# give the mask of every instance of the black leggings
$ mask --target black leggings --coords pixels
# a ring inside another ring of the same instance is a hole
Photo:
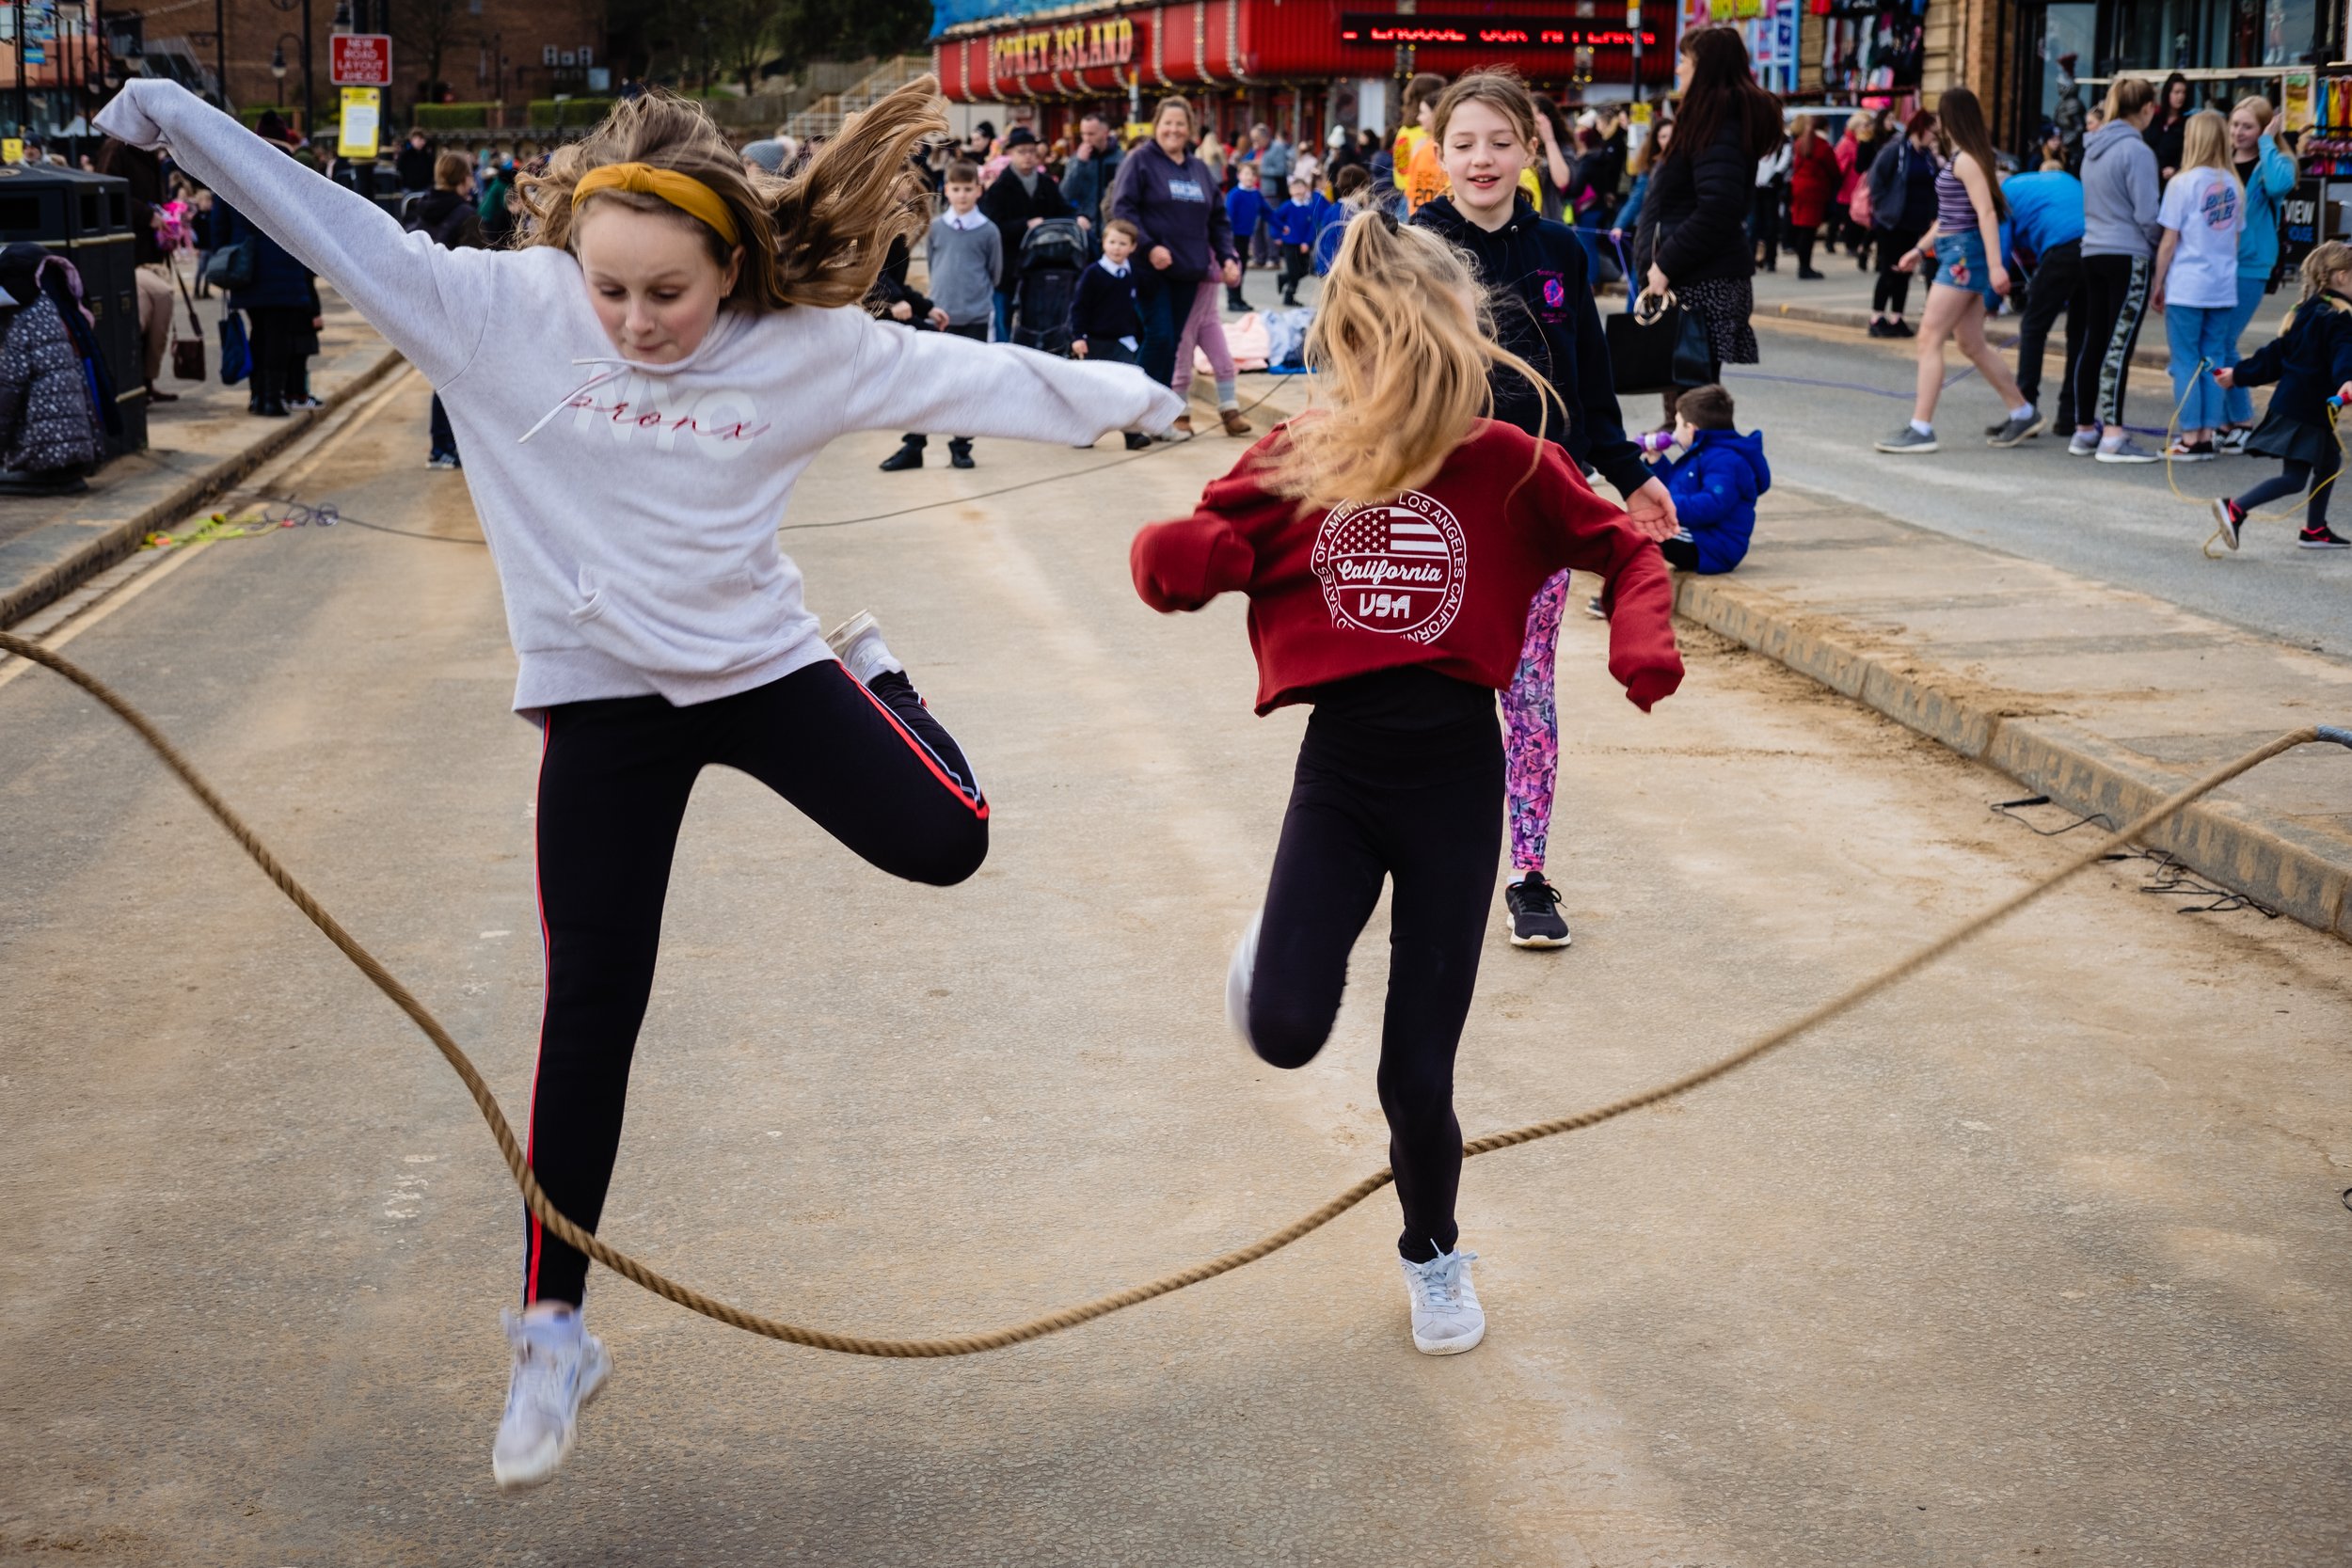
[[[1925,225],[1901,225],[1877,230],[1874,236],[1878,245],[1878,270],[1871,307],[1873,314],[1889,314],[1899,317],[1906,309],[1914,274],[1900,271],[1896,264],[1903,255],[1917,245],[1925,232]]]
[[[584,1227],[597,1226],[618,1148],[631,1054],[650,993],[671,860],[690,794],[704,767],[729,766],[759,779],[866,861],[895,876],[945,887],[972,876],[986,856],[988,808],[956,743],[928,711],[903,673],[879,676],[870,690],[830,658],[748,691],[683,708],[654,695],[562,705],[546,711],[536,820],[539,900],[548,977],[528,1132],[530,1163],[555,1207]],[[524,1301],[581,1301],[587,1259],[526,1214]]]
[[[1379,732],[1317,712],[1307,726],[1265,901],[1249,1001],[1248,1028],[1257,1053],[1278,1068],[1300,1068],[1319,1053],[1339,1010],[1349,954],[1375,909],[1385,879],[1393,879],[1390,967],[1377,1088],[1391,1133],[1391,1159],[1405,1222],[1398,1247],[1407,1259],[1425,1262],[1457,1243],[1454,1204],[1462,1161],[1461,1133],[1452,1107],[1453,1061],[1473,992],[1501,849],[1504,769],[1499,729],[1493,717],[1440,731]]]
[[[2315,531],[2325,527],[2332,478],[2336,476],[2342,462],[2340,451],[2332,450],[2326,451],[2315,465],[2293,459],[2284,460],[2282,473],[2259,483],[2236,499],[2238,506],[2249,513],[2273,500],[2312,487],[2307,506],[2307,529]]]
[[[2122,426],[2129,370],[2148,303],[2152,264],[2149,258],[2119,255],[2083,257],[2084,338],[2076,362],[2074,405],[2079,425]]]

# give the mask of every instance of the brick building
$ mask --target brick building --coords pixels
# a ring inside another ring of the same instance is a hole
[[[310,90],[320,119],[331,121],[338,97],[329,71],[329,37],[344,18],[350,30],[389,32],[395,85],[387,92],[387,117],[401,123],[420,100],[521,103],[560,94],[587,95],[608,91],[606,6],[594,0],[133,0],[105,7],[105,25],[118,55],[141,54],[149,74],[171,75],[208,91],[215,88],[218,68],[225,66],[228,101],[238,107],[279,104],[297,112],[304,101],[306,10],[309,29]]]

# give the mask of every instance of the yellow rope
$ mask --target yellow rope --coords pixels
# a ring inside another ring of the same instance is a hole
[[[485,1121],[530,1212],[554,1235],[631,1282],[688,1309],[756,1335],[811,1348],[876,1357],[935,1358],[995,1350],[1051,1335],[1207,1280],[1264,1258],[1337,1218],[1394,1180],[1389,1168],[1375,1172],[1303,1217],[1248,1244],[1149,1282],[1001,1328],[976,1333],[916,1338],[874,1338],[804,1326],[749,1311],[683,1285],[584,1230],[557,1211],[540,1188],[502,1110],[475,1065],[425,1006],[320,905],[151,721],[93,674],[40,644],[0,631],[0,650],[46,667],[85,690],[137,734],[303,914],[421,1030],[462,1081]],[[2352,732],[2307,726],[2288,733],[2207,775],[2131,822],[2109,839],[1904,958],[1734,1053],[1675,1080],[1582,1112],[1478,1138],[1465,1145],[1466,1157],[1481,1155],[1593,1126],[1689,1092],[1741,1068],[1861,1004],[2012,913],[2127,842],[2153,829],[2211,790],[2287,750],[2319,739],[2352,746]]]

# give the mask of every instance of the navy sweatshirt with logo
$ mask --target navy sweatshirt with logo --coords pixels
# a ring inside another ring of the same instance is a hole
[[[1651,478],[1638,447],[1624,434],[1602,324],[1593,299],[1583,247],[1568,228],[1541,217],[1521,194],[1509,221],[1492,233],[1464,219],[1448,197],[1433,199],[1415,212],[1411,222],[1431,229],[1473,257],[1482,281],[1489,287],[1498,341],[1549,378],[1565,407],[1546,408],[1537,391],[1521,375],[1502,370],[1494,376],[1494,418],[1534,435],[1547,411],[1546,436],[1563,446],[1581,469],[1595,469],[1622,495],[1629,496]]]
[[[1113,214],[1136,224],[1143,238],[1135,259],[1139,273],[1152,273],[1149,254],[1155,245],[1168,247],[1173,261],[1157,276],[1169,282],[1194,283],[1216,275],[1222,261],[1238,259],[1222,194],[1216,175],[1200,158],[1188,156],[1181,166],[1154,141],[1145,141],[1129,152],[1121,166],[1113,196]]]

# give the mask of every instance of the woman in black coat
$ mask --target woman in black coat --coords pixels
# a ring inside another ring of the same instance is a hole
[[[1780,103],[1755,81],[1745,43],[1738,31],[1728,26],[1701,28],[1683,36],[1676,74],[1683,96],[1673,139],[1650,177],[1636,241],[1636,264],[1645,270],[1645,294],[1671,294],[1703,324],[1710,351],[1709,382],[1720,379],[1721,364],[1756,364],[1760,356],[1752,325],[1754,259],[1745,236],[1757,163],[1786,140]],[[1672,423],[1678,388],[1665,393],[1666,420]]]

